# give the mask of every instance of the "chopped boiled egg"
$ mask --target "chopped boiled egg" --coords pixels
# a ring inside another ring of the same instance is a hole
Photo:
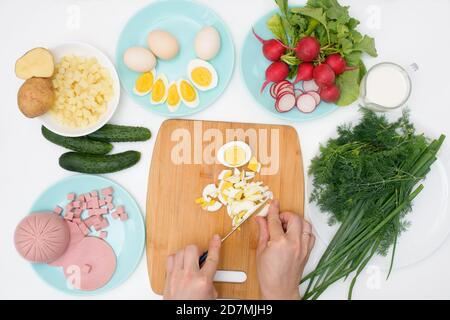
[[[216,198],[217,196],[217,188],[215,184],[210,184],[206,186],[205,186],[204,190],[203,188],[202,196],[205,201],[210,201],[211,198]]]
[[[177,83],[173,81],[173,82],[170,83],[168,88],[167,105],[170,112],[175,112],[178,108],[181,102],[181,98],[179,92]]]
[[[216,71],[212,65],[208,62],[200,59],[195,59],[190,61],[188,65],[188,71],[189,79],[195,86],[198,90],[204,91],[212,89],[216,87],[218,83],[218,76]]]
[[[199,102],[199,97],[196,89],[195,88],[188,80],[184,79],[180,79],[179,81],[178,79],[178,87],[180,96],[183,102],[187,107],[194,108],[198,106]]]
[[[136,79],[134,88],[133,90],[135,94],[140,96],[144,96],[150,93],[152,89],[154,83],[155,77],[155,71],[154,69],[150,71],[145,73],[140,74],[138,78]]]
[[[161,75],[158,75],[153,85],[151,97],[150,102],[154,105],[163,104],[161,103],[167,102],[166,101],[168,94],[168,82],[167,77],[163,74],[159,74]]]
[[[224,169],[226,170],[224,170],[219,174],[218,179],[221,180],[222,180],[229,177],[233,174],[232,170]]]
[[[240,170],[238,168],[222,170],[219,175],[219,182],[217,188],[215,184],[210,184],[205,187],[202,193],[202,197],[196,200],[196,203],[200,204],[203,209],[209,211],[218,211],[224,204],[228,214],[232,220],[232,225],[235,226],[251,215],[254,211],[259,209],[262,204],[267,200],[273,198],[273,194],[269,191],[268,187],[263,185],[263,182],[258,182],[250,181],[256,176],[255,172],[251,171]],[[262,208],[260,215],[267,214],[268,206]]]
[[[260,171],[261,167],[261,163],[258,162],[256,158],[256,157],[253,156],[250,160],[248,165],[247,168],[252,171],[258,173]]]

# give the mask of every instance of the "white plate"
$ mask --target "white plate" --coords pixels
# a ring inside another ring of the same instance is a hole
[[[409,227],[398,239],[396,251],[394,259],[394,269],[398,269],[413,265],[427,258],[437,251],[446,240],[450,233],[449,183],[450,179],[450,150],[448,146],[449,141],[446,140],[443,145],[438,155],[438,159],[433,165],[431,170],[423,182],[424,189],[413,202],[413,208],[411,212],[407,214],[406,219],[411,223]],[[338,225],[328,226],[328,214],[320,212],[319,208],[313,203],[309,203],[309,199],[312,188],[312,179],[308,176],[307,189],[307,201],[305,213],[308,220],[312,222],[316,236],[327,246],[338,228]],[[391,250],[386,257],[376,255],[371,261],[370,264],[378,267],[383,270],[389,269]],[[432,133],[427,129],[422,130],[422,126],[416,125],[418,133],[424,132],[427,137],[432,138],[438,138],[438,134]],[[331,136],[336,137],[336,131]]]
[[[95,57],[102,66],[109,70],[111,78],[113,83],[114,95],[107,105],[107,110],[100,118],[98,122],[89,126],[81,128],[73,128],[60,124],[54,116],[49,112],[40,117],[39,117],[45,127],[58,134],[72,137],[83,136],[94,132],[100,128],[110,120],[118,106],[120,98],[120,84],[117,72],[113,64],[109,58],[98,49],[85,43],[77,42],[71,42],[62,44],[50,49],[53,54],[55,59],[55,63],[58,63],[64,56],[71,55],[90,57]]]

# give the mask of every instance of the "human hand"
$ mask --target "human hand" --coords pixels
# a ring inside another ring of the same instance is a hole
[[[208,252],[208,257],[200,269],[199,262],[200,253],[197,246],[193,245],[189,245],[184,249],[179,251],[175,254],[168,257],[166,271],[166,281],[163,299],[176,300],[209,300],[217,298],[217,292],[213,285],[213,279],[216,272],[220,254],[221,240],[219,236],[215,235],[210,242]]]
[[[257,269],[262,299],[301,299],[298,287],[303,273],[304,267],[307,262],[315,241],[311,225],[298,215],[291,212],[285,212],[279,213],[279,202],[275,199],[271,204],[267,218],[257,217],[257,221],[259,226],[259,240],[257,250]]]

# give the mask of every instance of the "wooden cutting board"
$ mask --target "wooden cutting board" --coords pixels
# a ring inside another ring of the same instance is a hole
[[[303,216],[304,200],[304,183],[302,157],[297,133],[295,129],[289,126],[184,120],[167,120],[161,125],[154,149],[149,176],[147,200],[147,257],[149,277],[153,291],[160,295],[164,292],[166,257],[189,244],[197,244],[202,251],[207,249],[209,241],[214,234],[224,235],[231,230],[231,221],[224,207],[217,212],[211,213],[204,211],[194,201],[201,196],[203,188],[208,184],[217,182],[217,176],[225,168],[215,160],[215,151],[227,141],[241,140],[247,142],[263,166],[261,171],[253,181],[263,181],[280,201],[282,210],[295,212]],[[255,258],[258,236],[258,226],[252,218],[240,230],[235,232],[222,246],[219,269],[246,272],[247,280],[242,283],[215,282],[220,298],[259,299],[259,291]]]

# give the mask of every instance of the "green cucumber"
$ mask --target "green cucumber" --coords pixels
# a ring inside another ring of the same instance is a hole
[[[88,135],[89,138],[94,140],[106,142],[128,142],[145,141],[151,139],[151,133],[149,129],[141,127],[124,126],[120,125],[107,124],[95,132]]]
[[[42,126],[41,129],[42,135],[49,141],[55,144],[71,150],[83,153],[97,154],[100,155],[109,153],[112,150],[113,146],[112,144],[105,142],[92,140],[86,137],[67,137],[59,135],[47,129],[46,127]]]
[[[136,164],[140,160],[141,152],[133,151],[126,151],[126,152],[110,155],[98,155],[74,152],[68,152],[63,154],[59,159],[59,165],[66,170],[78,172],[82,173],[95,174],[109,173],[119,171],[130,167]]]

